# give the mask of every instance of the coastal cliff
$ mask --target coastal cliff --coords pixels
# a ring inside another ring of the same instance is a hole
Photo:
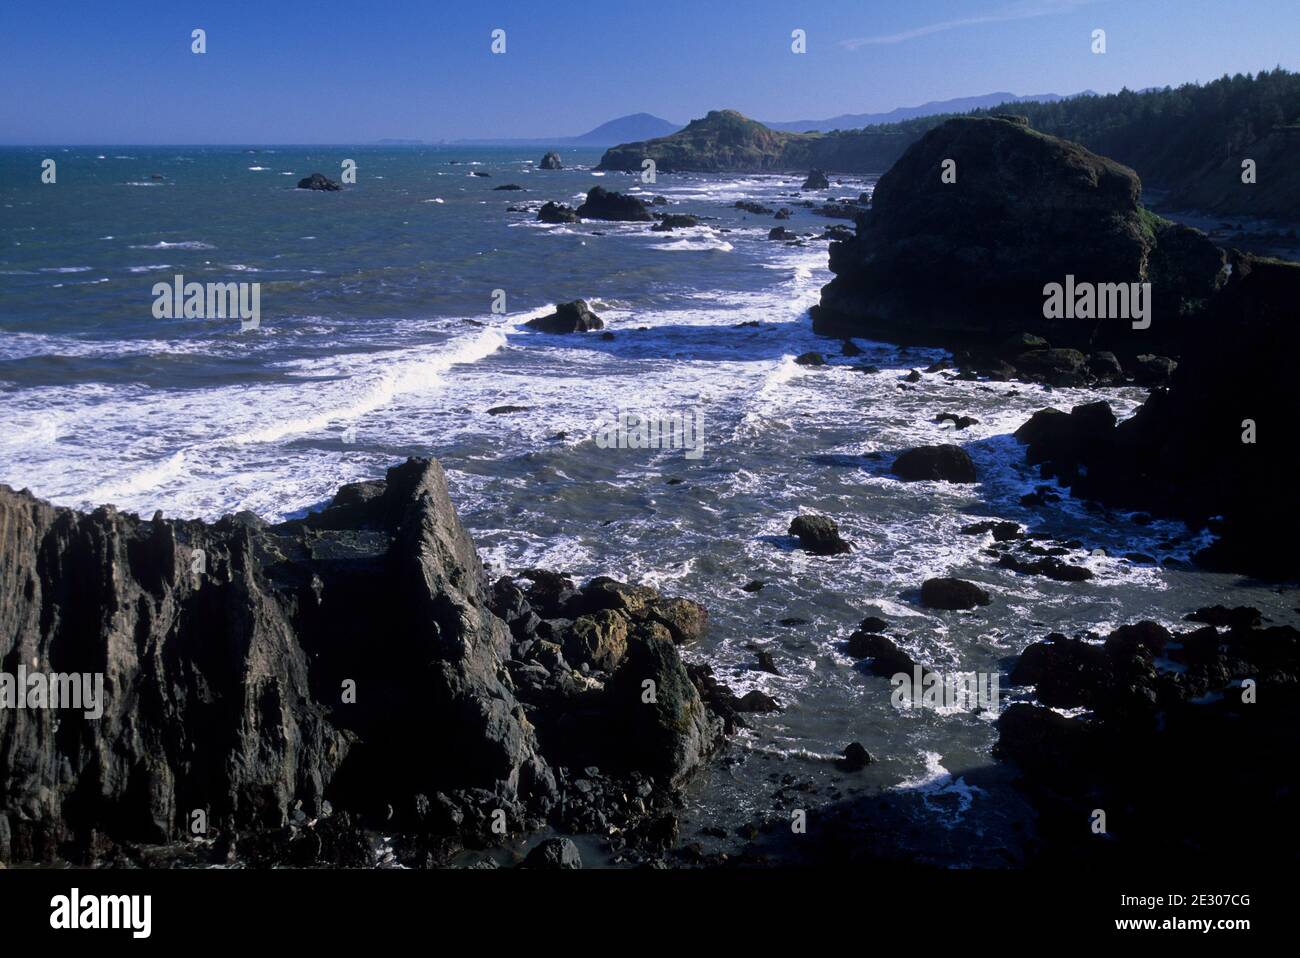
[[[443,848],[536,830],[547,823],[634,822],[652,814],[722,741],[725,720],[705,703],[675,648],[701,634],[707,616],[694,603],[600,579],[580,590],[559,575],[529,569],[528,587],[503,577],[492,587],[448,496],[444,475],[436,461],[412,459],[389,470],[386,479],[345,485],[323,511],[271,527],[247,512],[212,522],[137,518],[106,506],[84,515],[0,486],[0,668],[104,675],[102,716],[48,708],[0,709],[0,861],[98,862],[144,844],[221,839],[211,854],[232,855],[236,839],[263,848],[265,862],[371,864],[362,838],[367,821],[417,834]],[[589,777],[579,790],[568,767],[598,766]]]

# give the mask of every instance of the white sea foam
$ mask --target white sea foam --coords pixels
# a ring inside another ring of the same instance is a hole
[[[153,244],[132,245],[130,248],[135,249],[174,249],[207,250],[215,249],[214,246],[204,242],[202,241],[187,241],[173,242],[163,241]]]

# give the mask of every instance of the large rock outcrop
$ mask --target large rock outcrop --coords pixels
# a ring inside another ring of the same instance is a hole
[[[745,172],[816,169],[867,173],[887,170],[916,135],[893,128],[834,131],[830,133],[793,133],[777,131],[730,109],[710,111],[706,116],[691,121],[685,128],[664,137],[621,144],[606,151],[597,169],[640,172],[646,159],[654,160],[658,172]]]
[[[439,464],[414,458],[389,470],[386,479],[345,485],[325,510],[272,527],[246,512],[214,522],[138,518],[106,506],[84,515],[0,486],[0,671],[103,675],[102,716],[55,708],[0,708],[0,861],[96,860],[116,843],[167,843],[188,836],[194,811],[204,811],[213,835],[271,835],[336,815],[371,816],[389,829],[485,835],[494,809],[504,810],[513,833],[583,808],[581,793],[567,798],[564,759],[571,743],[587,742],[583,757],[668,788],[685,780],[720,742],[722,725],[701,700],[657,615],[680,621],[678,608],[650,589],[638,593],[638,615],[624,613],[603,583],[574,591],[567,617],[544,623],[522,597],[512,623],[497,614],[500,590],[489,590],[474,545],[455,514]],[[650,723],[659,733],[630,749],[611,746],[608,735]],[[639,690],[646,680],[663,688],[657,705],[605,690],[607,685]],[[296,857],[322,855],[318,834]]]
[[[589,190],[585,201],[577,208],[576,213],[580,218],[616,221],[641,221],[650,222],[655,219],[645,203],[637,197],[607,190],[603,187],[597,186]]]
[[[586,301],[580,300],[557,304],[556,312],[529,320],[523,325],[543,332],[557,334],[566,334],[578,332],[585,332],[602,329],[604,324],[600,317],[592,311]]]
[[[1294,460],[1300,437],[1292,379],[1294,358],[1300,351],[1300,329],[1295,322],[1295,304],[1300,301],[1300,264],[1234,255],[1230,280],[1216,297],[1212,309],[1189,330],[1187,343],[1168,389],[1156,389],[1134,416],[1120,423],[1104,402],[1064,410],[1041,410],[1015,433],[1027,446],[1027,460],[1080,496],[1112,505],[1181,519],[1218,534],[1214,543],[1196,558],[1211,567],[1282,579],[1300,579],[1300,556],[1294,546],[1300,535],[1300,515],[1293,506]]]
[[[914,143],[876,185],[870,212],[859,218],[856,238],[832,244],[830,266],[835,275],[814,311],[815,329],[827,335],[872,337],[894,342],[988,351],[1014,334],[1028,333],[1059,349],[1116,352],[1122,359],[1140,352],[1166,354],[1171,344],[1181,342],[1186,314],[1200,307],[1222,279],[1223,255],[1200,233],[1158,219],[1141,208],[1141,183],[1131,170],[1074,143],[1033,131],[1020,118],[970,117],[949,120]],[[1133,318],[1046,318],[1044,287],[1072,276],[1075,285],[1153,283],[1151,327],[1134,330]]]

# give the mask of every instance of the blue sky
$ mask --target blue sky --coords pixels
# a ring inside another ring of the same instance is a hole
[[[95,0],[35,3],[6,0],[0,9],[0,141],[9,144],[124,143],[364,143],[380,138],[520,137],[577,134],[619,115],[644,111],[680,122],[724,106],[766,120],[815,119],[1003,90],[1022,94],[1147,87],[1283,66],[1300,70],[1300,3],[1295,0],[643,0],[535,0],[505,3],[432,0],[150,2]],[[1095,27],[1107,30],[1107,54],[1092,55],[1089,36]],[[807,54],[791,53],[790,34],[796,27],[807,31]],[[207,30],[207,54],[190,53],[192,29]],[[490,53],[491,31],[506,29],[506,54]]]

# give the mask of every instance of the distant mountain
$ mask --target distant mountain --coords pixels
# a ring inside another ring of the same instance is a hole
[[[788,132],[806,132],[860,129],[864,127],[899,122],[912,119],[943,114],[959,114],[978,109],[987,109],[1005,104],[1026,102],[1049,103],[1086,95],[1095,95],[1091,90],[1064,96],[1052,93],[1021,96],[1006,92],[997,92],[984,95],[957,98],[943,101],[933,101],[914,107],[900,107],[885,113],[869,114],[843,114],[823,120],[807,120],[764,123],[770,129]]]
[[[606,147],[625,142],[658,138],[669,135],[681,129],[679,125],[647,113],[636,113],[611,120],[582,135],[562,137],[516,139],[464,139],[451,141],[453,145],[482,146],[521,146],[542,147],[549,146]]]
[[[636,140],[644,140],[667,136],[681,129],[682,125],[668,121],[647,113],[638,113],[611,120],[580,136],[568,138],[558,141],[565,145],[608,146]]]

